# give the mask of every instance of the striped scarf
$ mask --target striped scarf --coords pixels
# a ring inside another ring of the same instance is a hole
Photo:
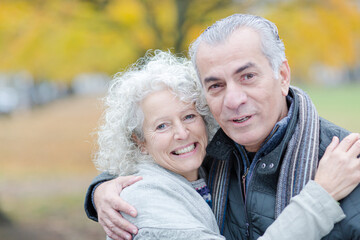
[[[230,165],[229,161],[214,161],[211,172],[210,171],[208,182],[210,189],[212,189],[212,205],[211,207],[216,219],[218,225],[220,230],[220,233],[223,234],[224,226],[225,214],[226,204],[228,196],[228,190],[230,174]]]
[[[281,212],[289,203],[291,198],[299,193],[309,180],[314,178],[318,162],[319,142],[319,118],[315,107],[307,94],[298,88],[292,87],[297,97],[299,104],[299,112],[298,121],[296,125],[294,133],[289,141],[281,167],[277,188],[275,212],[275,217],[277,218]]]

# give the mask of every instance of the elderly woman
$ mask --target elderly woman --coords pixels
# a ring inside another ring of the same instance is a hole
[[[133,205],[140,214],[135,218],[123,213],[125,218],[137,226],[139,230],[133,239],[225,239],[220,235],[216,220],[211,209],[211,197],[205,181],[206,176],[200,167],[205,156],[207,143],[217,128],[205,102],[198,82],[193,80],[197,76],[190,61],[176,57],[167,52],[155,51],[154,55],[148,54],[125,72],[117,75],[111,85],[106,101],[107,108],[104,117],[104,122],[99,131],[99,148],[95,158],[95,163],[98,169],[113,175],[123,175],[136,174],[144,179],[124,189],[121,193],[122,198]],[[283,239],[284,233],[296,235],[299,231],[311,239],[319,239],[330,231],[334,224],[344,217],[341,209],[333,198],[316,183],[311,182],[292,201],[261,239]],[[316,231],[306,231],[315,227]],[[289,222],[289,218],[295,220]]]

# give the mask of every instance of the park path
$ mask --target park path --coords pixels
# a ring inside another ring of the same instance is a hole
[[[1,239],[14,240],[22,239],[39,240],[45,239],[60,240],[67,240],[104,239],[104,234],[99,224],[87,219],[83,209],[85,191],[91,180],[97,173],[91,161],[91,155],[94,148],[95,139],[93,134],[99,121],[101,110],[99,96],[72,96],[29,111],[22,111],[9,116],[0,116],[0,209],[12,220],[12,225],[0,225],[0,233]]]

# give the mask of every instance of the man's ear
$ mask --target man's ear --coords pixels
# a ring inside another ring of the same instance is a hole
[[[147,148],[146,150],[145,142],[140,140],[136,135],[137,134],[133,133],[132,132],[131,139],[134,141],[136,145],[140,150],[142,154],[147,155],[148,153]]]
[[[290,85],[291,73],[289,65],[287,60],[284,60],[279,69],[279,76],[281,83],[281,91],[283,95],[283,96],[287,96],[288,94],[289,89]]]

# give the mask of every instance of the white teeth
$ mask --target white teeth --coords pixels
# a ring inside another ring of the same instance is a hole
[[[193,144],[189,146],[179,150],[175,151],[173,152],[178,155],[182,154],[187,153],[195,149],[195,144]]]
[[[249,119],[251,117],[247,116],[249,117],[245,117],[240,119],[233,120],[236,122],[240,123],[245,121]]]

